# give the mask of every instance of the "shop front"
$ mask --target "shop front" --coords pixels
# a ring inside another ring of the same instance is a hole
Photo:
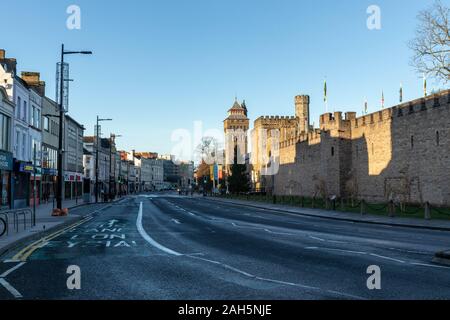
[[[37,207],[40,203],[41,195],[42,191],[41,190],[42,170],[40,167],[36,167],[36,172],[34,175],[34,167],[33,169],[33,173],[30,174],[30,186],[29,190],[31,190],[30,195],[30,206],[33,206],[34,202],[35,203]]]
[[[56,193],[57,169],[46,168],[42,168],[41,190],[41,202],[46,203],[50,201],[55,197]]]
[[[11,209],[12,201],[11,183],[12,179],[13,161],[13,157],[12,153],[6,151],[0,150],[0,206],[0,210],[6,210]]]
[[[83,176],[81,173],[71,172],[66,172],[64,178],[65,178],[64,191],[64,197],[66,200],[70,200],[77,199],[81,198],[83,194]]]
[[[31,162],[27,162],[16,160],[14,164],[14,208],[22,208],[30,206],[30,197],[31,199],[30,190],[30,177],[34,172],[34,168]]]

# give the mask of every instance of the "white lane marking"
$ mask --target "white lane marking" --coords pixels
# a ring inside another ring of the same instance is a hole
[[[412,265],[424,267],[443,268],[441,269],[450,269],[450,267],[436,265],[421,263],[411,263]]]
[[[388,248],[386,249],[397,251],[406,253],[419,254],[423,255],[427,255],[431,254],[429,252],[419,251],[415,251],[403,249],[395,248]]]
[[[334,251],[348,253],[363,255],[367,255],[369,253],[365,252],[356,251],[340,249],[332,248],[328,248],[310,247],[305,247],[305,249],[310,250],[317,250],[321,249],[323,250]]]
[[[328,290],[324,290],[320,288],[296,283],[279,280],[267,278],[262,277],[254,275],[221,262],[204,258],[192,256],[188,256],[188,257],[211,263],[222,267],[229,270],[245,276],[256,280],[284,285],[288,286],[292,286],[308,290],[331,293],[335,295],[350,297],[354,299],[358,299],[363,300],[364,298],[336,291]]]
[[[12,268],[8,270],[2,274],[1,273],[0,278],[5,278],[10,274],[21,267],[26,263],[24,262],[22,262]]]
[[[12,286],[3,278],[0,278],[0,284],[7,290],[16,298],[22,298],[22,295]]]
[[[168,248],[160,244],[153,239],[148,235],[143,227],[142,223],[143,217],[143,202],[140,202],[139,211],[137,219],[136,224],[138,231],[140,234],[144,239],[146,241],[151,245],[156,248],[168,254],[176,256],[182,256],[182,254]]]
[[[333,248],[325,248],[311,247],[307,247],[304,249],[311,250],[317,250],[321,249],[324,250],[341,252],[348,253],[356,254],[361,255],[367,255],[375,257],[392,261],[397,262],[403,264],[407,263],[406,262],[402,260],[389,257],[372,253],[348,250]]]
[[[265,232],[272,234],[279,235],[283,235],[294,236],[294,234],[289,233],[275,232],[268,229],[264,229]]]
[[[319,237],[309,236],[310,238],[316,240],[320,241],[325,242],[325,239],[317,238]]]
[[[22,296],[9,282],[4,279],[5,278],[13,272],[20,268],[21,267],[26,263],[24,262],[22,262],[18,264],[5,272],[1,275],[0,276],[0,284],[7,290],[16,298],[22,298]]]
[[[309,238],[323,242],[333,243],[340,244],[348,244],[348,242],[334,240],[330,240],[324,239],[318,237],[312,236],[310,234]]]
[[[172,219],[172,223],[173,222],[177,224],[181,224],[179,220],[176,219]]]
[[[397,259],[384,256],[372,253],[370,253],[370,255],[376,257],[388,260],[395,261],[401,263],[405,263],[405,261]]]

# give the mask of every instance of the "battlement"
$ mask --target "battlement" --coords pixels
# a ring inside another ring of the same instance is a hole
[[[299,95],[295,96],[295,103],[305,104],[309,104],[310,102],[310,96],[308,95]]]
[[[294,126],[297,124],[298,120],[296,117],[292,116],[263,116],[254,121],[255,128],[260,127],[277,127],[290,126]]]
[[[410,101],[385,109],[380,110],[370,114],[364,115],[360,117],[352,119],[351,124],[351,128],[358,128],[358,127],[392,120],[393,118],[405,116],[429,110],[431,111],[436,108],[450,105],[450,89],[449,89],[421,98]]]

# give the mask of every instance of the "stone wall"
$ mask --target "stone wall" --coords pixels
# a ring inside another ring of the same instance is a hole
[[[371,114],[356,118],[354,113],[347,113],[343,119],[341,113],[321,115],[320,128],[308,134],[302,134],[295,139],[295,157],[293,157],[292,143],[283,140],[280,145],[280,156],[281,164],[278,174],[272,178],[274,185],[274,193],[280,195],[329,196],[334,195],[348,197],[352,196],[374,202],[385,202],[390,199],[413,203],[421,203],[428,201],[435,205],[450,206],[450,89],[423,99],[419,99]]]

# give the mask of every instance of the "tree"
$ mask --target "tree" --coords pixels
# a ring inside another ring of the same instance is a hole
[[[220,145],[217,139],[213,137],[203,137],[200,144],[198,145],[196,149],[196,153],[199,157],[200,162],[204,162],[209,165],[216,163],[220,163]]]
[[[234,148],[234,159],[233,163],[230,168],[232,173],[227,177],[228,185],[228,190],[232,193],[239,193],[248,192],[250,189],[250,181],[249,177],[247,173],[247,164],[238,164],[238,147],[237,144]]]
[[[245,164],[236,164],[236,161],[235,164],[231,165],[231,175],[228,176],[228,187],[230,192],[233,193],[237,193],[248,192],[250,189],[250,181],[247,173],[247,169]]]
[[[435,78],[439,81],[446,83],[450,80],[450,46],[449,17],[450,9],[439,0],[438,0],[427,10],[420,12],[418,16],[419,24],[416,33],[416,37],[408,44],[413,53],[412,64],[419,73],[429,75]]]

